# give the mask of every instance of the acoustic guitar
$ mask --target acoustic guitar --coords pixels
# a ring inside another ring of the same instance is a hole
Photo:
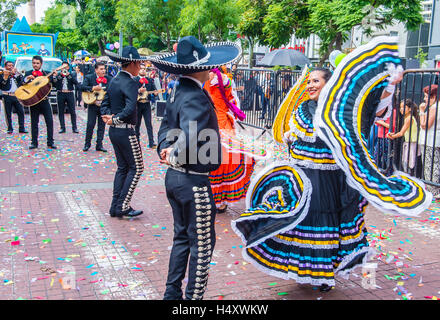
[[[90,92],[84,91],[86,92],[82,92],[82,98],[85,104],[90,104],[88,105],[94,104],[100,106],[105,96],[106,92],[105,90],[100,90],[98,91],[94,91]]]
[[[27,107],[31,107],[36,105],[48,96],[52,89],[52,85],[50,79],[51,75],[64,68],[65,67],[59,67],[49,74],[50,75],[36,77],[33,81],[22,86],[18,88],[15,92],[16,97],[23,106]]]
[[[139,93],[138,96],[137,101],[144,103],[146,102],[149,94],[155,94],[164,93],[165,91],[165,89],[159,89],[161,90],[150,91],[146,91],[142,93]]]

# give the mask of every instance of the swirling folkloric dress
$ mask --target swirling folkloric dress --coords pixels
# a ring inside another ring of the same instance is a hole
[[[335,285],[335,275],[348,276],[350,271],[366,262],[375,252],[368,244],[364,218],[365,207],[370,203],[387,212],[412,216],[419,214],[429,206],[432,196],[420,181],[398,172],[394,175],[386,177],[377,169],[366,146],[365,137],[375,120],[376,112],[380,107],[382,93],[387,84],[389,63],[399,63],[397,45],[387,38],[381,38],[352,52],[344,58],[322,91],[318,103],[311,100],[304,101],[296,110],[290,122],[290,131],[282,134],[289,140],[290,162],[276,162],[259,172],[252,180],[246,199],[246,211],[237,219],[231,223],[233,229],[241,238],[245,245],[242,256],[263,272],[285,279],[293,279],[300,283]]]

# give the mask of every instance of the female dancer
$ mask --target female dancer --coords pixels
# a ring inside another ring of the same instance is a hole
[[[217,208],[217,213],[224,213],[227,209],[228,203],[235,202],[245,197],[248,188],[255,164],[255,160],[241,153],[234,153],[224,147],[222,149],[222,165],[215,171],[211,172],[210,177],[211,186]],[[230,136],[235,136],[235,126],[236,118],[243,120],[245,115],[236,106],[237,104],[232,91],[231,80],[217,69],[213,69],[210,73],[210,79],[205,83],[204,87],[210,95],[215,105],[220,131]]]
[[[290,162],[276,162],[259,172],[252,181],[246,199],[247,210],[232,223],[232,228],[242,239],[246,246],[243,250],[243,256],[263,272],[285,279],[293,279],[297,282],[320,286],[320,291],[329,291],[335,284],[335,275],[347,277],[354,268],[363,265],[376,252],[368,245],[364,217],[365,208],[369,202],[385,211],[416,216],[431,204],[432,195],[425,191],[423,184],[403,175],[386,177],[378,171],[366,146],[366,138],[372,125],[380,116],[389,115],[389,97],[393,94],[395,84],[401,80],[400,71],[387,63],[398,64],[397,46],[388,39],[381,39],[357,49],[344,58],[333,75],[326,69],[314,69],[309,73],[307,83],[308,100],[304,101],[293,114],[290,124],[290,131],[283,136],[289,140]]]

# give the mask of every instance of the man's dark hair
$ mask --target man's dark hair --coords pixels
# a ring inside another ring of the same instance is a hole
[[[70,65],[68,61],[63,61],[62,64],[63,66],[65,64]]]
[[[37,60],[41,62],[42,64],[43,62],[43,60],[41,56],[35,55],[37,56],[33,56],[32,60]]]
[[[5,68],[9,63],[14,64],[12,61],[6,61],[5,64]]]
[[[100,66],[104,66],[105,68],[106,64],[103,62],[96,62],[95,66],[95,70],[99,68]]]

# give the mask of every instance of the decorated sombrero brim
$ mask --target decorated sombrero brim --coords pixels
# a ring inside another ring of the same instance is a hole
[[[230,42],[219,42],[205,45],[206,50],[208,51],[209,57],[203,63],[197,64],[185,64],[177,62],[177,52],[163,54],[156,56],[151,56],[148,60],[152,62],[157,68],[165,72],[173,74],[188,74],[210,70],[228,64],[235,62],[241,56],[241,49],[237,44]]]
[[[126,48],[123,49],[122,55],[120,55],[108,50],[105,50],[105,53],[112,61],[117,62],[123,63],[130,62],[143,61],[147,61],[149,57],[147,56],[141,56],[133,46],[133,49],[129,50],[125,50]]]
[[[425,189],[424,183],[401,172],[396,172],[390,176],[385,176],[378,168],[370,154],[366,141],[370,130],[369,126],[373,123],[380,98],[384,89],[388,84],[391,71],[396,69],[401,63],[395,38],[385,37],[379,37],[356,49],[342,59],[331,78],[321,92],[314,120],[314,125],[320,137],[330,149],[339,167],[344,171],[348,184],[359,191],[366,199],[380,210],[394,214],[401,214],[409,216],[416,216],[429,207],[432,199],[432,194]]]

